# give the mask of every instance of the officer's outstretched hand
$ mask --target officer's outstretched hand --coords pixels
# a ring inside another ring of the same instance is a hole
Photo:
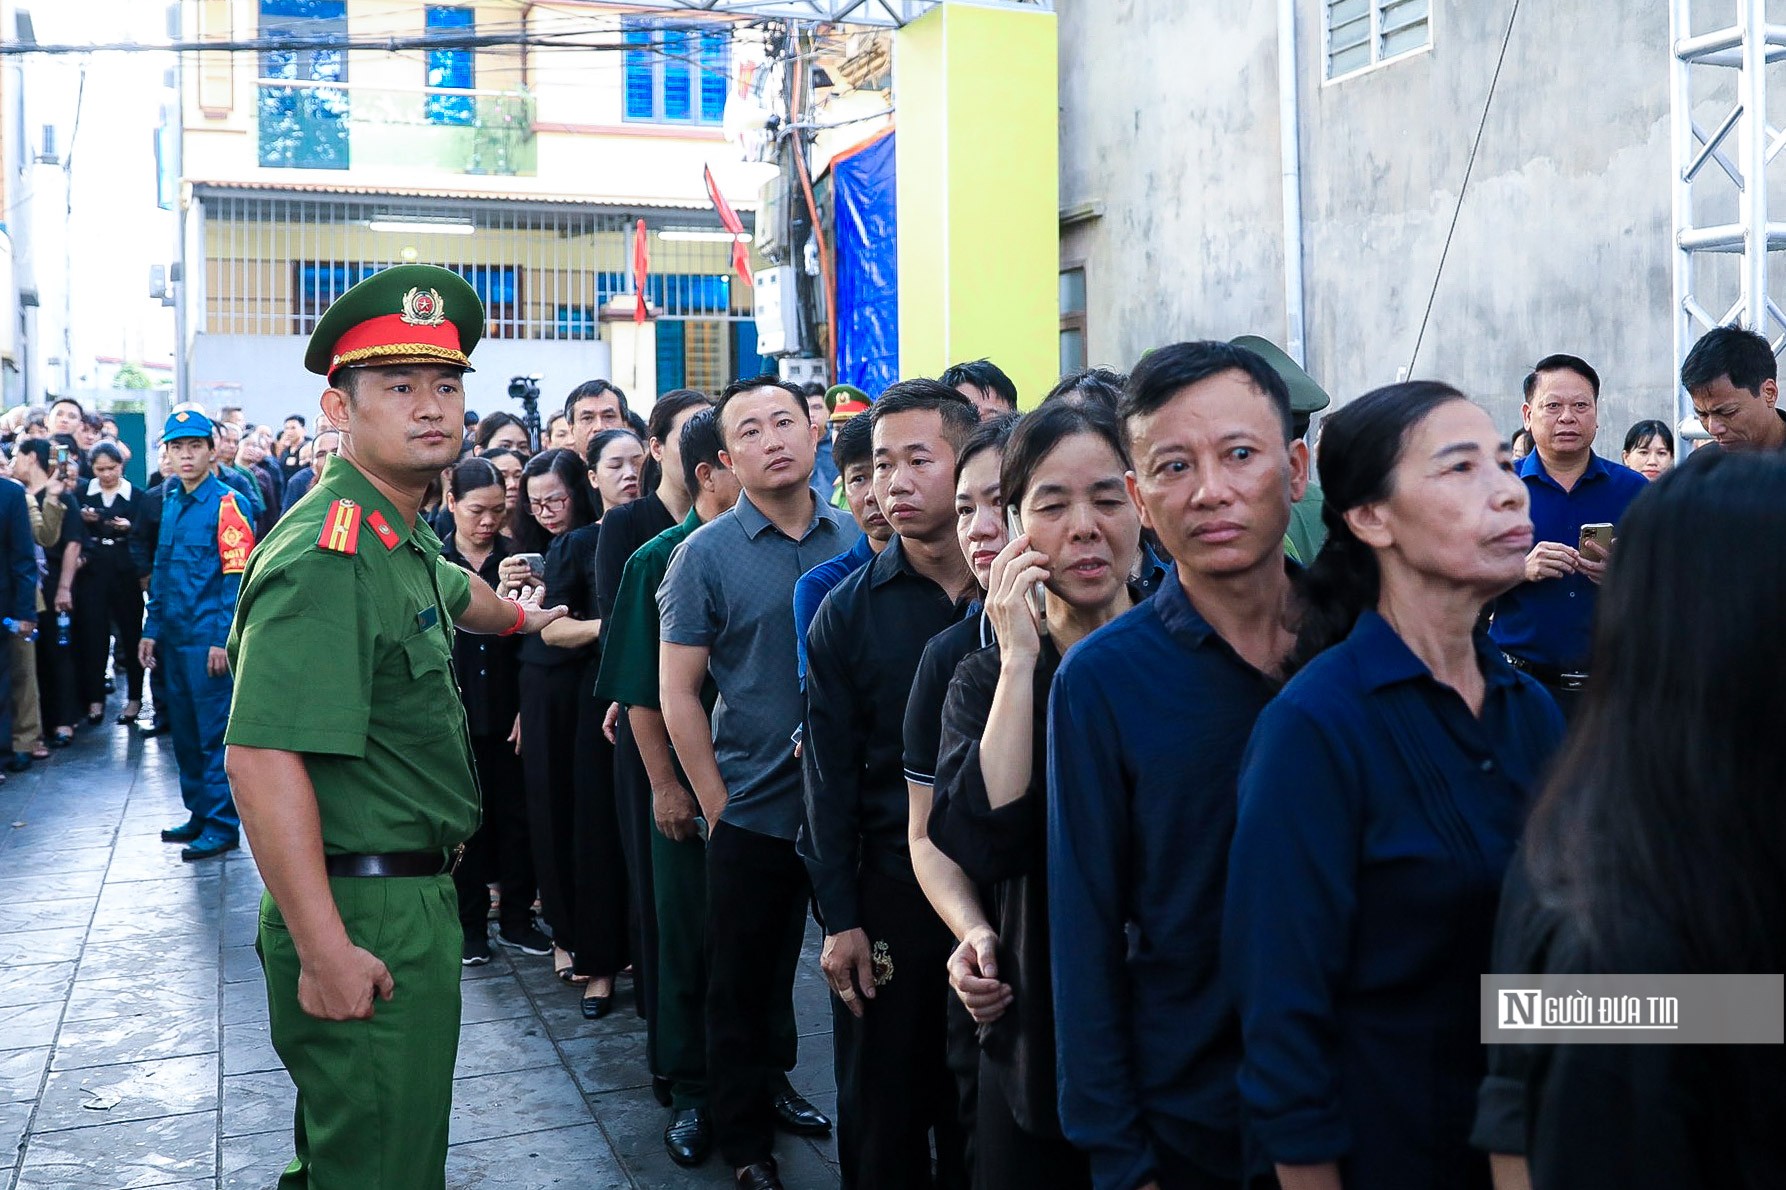
[[[141,667],[146,670],[152,670],[156,667],[155,648],[155,640],[145,637],[140,640],[138,650],[138,660]]]
[[[543,587],[536,586],[524,592],[514,601],[525,611],[525,618],[519,632],[525,634],[538,633],[547,625],[569,614],[567,606],[561,605],[549,608],[540,607],[545,593]]]
[[[208,676],[212,678],[219,678],[228,675],[228,662],[227,653],[224,648],[214,646],[209,648],[207,653],[206,670]]]
[[[302,964],[298,984],[298,1000],[303,1011],[315,1018],[326,1020],[370,1019],[373,1015],[374,996],[388,1002],[394,994],[394,982],[385,964],[363,948],[350,945],[330,951],[317,961]]]

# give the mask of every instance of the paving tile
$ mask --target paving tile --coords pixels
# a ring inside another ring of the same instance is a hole
[[[220,960],[215,936],[207,938],[195,931],[167,935],[109,940],[93,939],[86,947],[76,979],[134,976],[147,980],[169,972],[179,973],[198,968],[216,969]]]
[[[296,1090],[288,1074],[282,1069],[241,1075],[225,1075],[222,1084],[221,1132],[225,1138],[275,1130],[290,1136],[296,1099]]]
[[[34,1126],[37,1131],[55,1131],[196,1112],[216,1113],[217,1101],[217,1071],[215,1055],[202,1055],[87,1069],[54,1071],[50,1074]],[[101,1104],[116,1099],[109,1107],[86,1107],[86,1103]]]
[[[591,1119],[591,1112],[575,1082],[560,1065],[542,1068],[455,1079],[449,1143],[457,1144],[586,1123]]]
[[[512,975],[500,979],[468,980],[461,983],[462,1008],[461,1013],[462,1025],[534,1016],[533,1006]]]
[[[75,973],[76,963],[72,958],[58,962],[22,964],[0,968],[0,1009],[11,1008],[16,1006],[62,1000],[67,997]]]
[[[22,1147],[34,1105],[29,1102],[0,1105],[0,1178],[8,1177]]]
[[[225,1136],[221,1142],[222,1164],[220,1183],[224,1190],[268,1190],[275,1185],[280,1173],[294,1155],[290,1121],[288,1117],[281,1129],[235,1136]]]
[[[60,1001],[7,1008],[4,1013],[4,1027],[0,1029],[0,1049],[23,1049],[53,1044],[62,1019],[64,1005]]]
[[[201,1010],[216,1012],[219,994],[215,968],[198,967],[185,970],[160,973],[152,980],[131,976],[82,977],[74,981],[68,992],[67,1020],[76,1022],[123,1016],[151,1015],[163,1012]]]
[[[11,900],[26,898],[56,899],[97,896],[103,885],[103,870],[99,868],[83,871],[61,871],[21,877],[10,876],[10,863],[0,857],[0,899]]]
[[[216,1170],[215,1113],[206,1111],[132,1123],[110,1123],[61,1131],[33,1133],[27,1145],[16,1190],[137,1190],[148,1187],[212,1185]]]
[[[456,1078],[559,1065],[558,1054],[538,1020],[508,1020],[463,1025],[455,1069]]]
[[[267,1021],[262,1020],[224,1027],[223,1035],[224,1075],[231,1075],[283,1070],[283,1065],[272,1045]]]
[[[225,1027],[258,1021],[264,1028],[270,1014],[264,983],[243,982],[222,985],[222,1020]]]
[[[0,1103],[30,1102],[36,1099],[40,1090],[52,1047],[46,1044],[38,1047],[0,1051]]]
[[[567,1065],[585,1093],[592,1094],[626,1088],[650,1087],[650,1075],[646,1063],[646,1038],[642,1032],[608,1037],[589,1037],[572,1039],[559,1044]]]
[[[63,1026],[52,1062],[52,1070],[72,1070],[203,1054],[216,1054],[218,1047],[217,1009],[212,1006],[195,1009],[167,1009],[69,1022]]]
[[[43,816],[43,809],[36,809],[31,819],[23,820],[25,825],[8,827],[8,846],[15,848],[33,848],[51,852],[104,851],[111,846],[116,834],[115,825],[69,825],[74,822],[92,823],[98,821],[97,815],[90,815],[84,805],[77,814],[65,817],[57,815]],[[44,802],[40,797],[35,804],[40,808]]]
[[[505,1190],[630,1190],[630,1182],[600,1129],[594,1123],[452,1146],[448,1151],[447,1180],[448,1190],[482,1190],[499,1185]]]

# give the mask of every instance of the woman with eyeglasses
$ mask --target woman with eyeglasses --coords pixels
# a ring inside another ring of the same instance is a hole
[[[565,982],[587,984],[590,980],[576,969],[578,926],[573,882],[576,860],[572,831],[575,793],[575,748],[584,672],[593,647],[550,643],[543,635],[525,637],[519,647],[521,748],[530,834],[543,917],[552,928],[554,970]],[[553,449],[534,457],[524,468],[520,495],[510,517],[516,553],[502,563],[501,574],[506,585],[529,570],[551,590],[562,554],[553,545],[597,519],[597,511],[587,467],[572,449]]]

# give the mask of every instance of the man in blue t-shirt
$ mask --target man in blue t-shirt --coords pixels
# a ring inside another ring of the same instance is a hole
[[[1516,466],[1529,492],[1535,543],[1526,560],[1526,581],[1495,602],[1490,635],[1509,661],[1548,687],[1566,716],[1571,714],[1588,672],[1594,606],[1609,554],[1580,537],[1584,524],[1616,524],[1632,502],[1648,484],[1639,473],[1595,454],[1592,447],[1598,426],[1599,376],[1585,360],[1556,353],[1541,359],[1524,381],[1523,423],[1533,436],[1535,449]]]

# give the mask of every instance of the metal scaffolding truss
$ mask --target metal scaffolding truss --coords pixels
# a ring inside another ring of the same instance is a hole
[[[730,15],[836,24],[870,28],[901,28],[941,4],[944,0],[657,0],[630,7],[668,11],[696,11]]]
[[[1738,321],[1768,336],[1777,355],[1786,344],[1786,313],[1768,288],[1769,253],[1786,247],[1786,220],[1770,219],[1767,167],[1786,145],[1786,132],[1772,127],[1767,120],[1770,64],[1786,59],[1786,26],[1766,22],[1766,0],[1723,0],[1723,11],[1733,13],[1734,22],[1695,34],[1695,11],[1710,7],[1709,0],[1670,0],[1671,91],[1674,243],[1673,283],[1676,370],[1695,339],[1712,327]],[[1708,127],[1696,117],[1695,107],[1722,97],[1731,100],[1720,121]],[[1730,268],[1703,267],[1700,259],[1710,253],[1738,257],[1737,284],[1729,284]],[[1677,422],[1692,417],[1686,394],[1677,387]]]

